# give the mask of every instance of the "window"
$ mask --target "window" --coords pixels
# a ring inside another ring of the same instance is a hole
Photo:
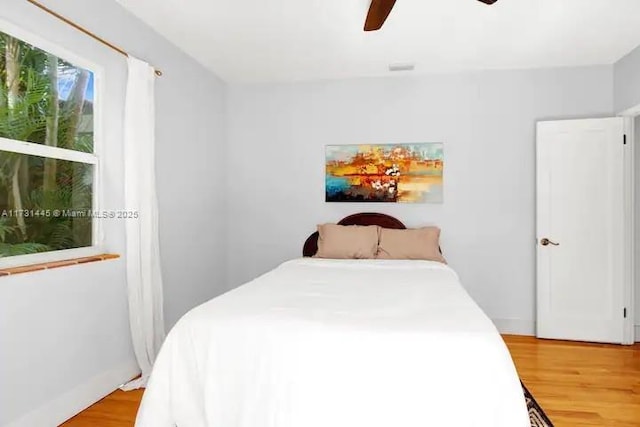
[[[10,34],[0,31],[0,266],[9,256],[13,260],[51,260],[80,256],[96,245],[97,221],[94,215],[98,159],[94,151],[95,75],[89,69],[68,61],[50,51],[42,49]],[[33,255],[47,253],[45,258]],[[64,250],[63,255],[50,256]]]

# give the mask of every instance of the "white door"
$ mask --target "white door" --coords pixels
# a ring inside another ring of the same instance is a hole
[[[618,343],[623,341],[624,321],[624,197],[623,153],[624,123],[622,118],[597,119],[539,122],[537,128],[537,336],[543,338]]]

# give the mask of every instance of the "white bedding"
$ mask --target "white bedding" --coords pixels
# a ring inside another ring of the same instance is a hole
[[[327,260],[306,258],[290,261],[241,287],[195,308],[183,317],[169,334],[158,357],[138,414],[136,427],[376,427],[529,427],[530,423],[518,377],[507,349],[493,324],[462,288],[454,271],[445,265],[427,261]]]

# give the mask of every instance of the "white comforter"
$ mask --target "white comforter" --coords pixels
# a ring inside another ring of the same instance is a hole
[[[250,283],[197,307],[183,317],[169,334],[157,360],[137,418],[137,427],[393,427],[530,427],[528,416],[518,377],[508,351],[493,324],[462,288],[454,271],[443,264],[425,261],[339,260],[299,259],[287,262]]]

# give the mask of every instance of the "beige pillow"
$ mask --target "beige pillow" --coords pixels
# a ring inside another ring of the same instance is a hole
[[[318,225],[319,238],[318,239],[318,250],[315,257],[321,258],[344,259],[371,259],[375,258],[377,252],[379,235],[379,226],[345,226],[333,224]]]
[[[380,232],[380,239],[376,258],[381,259],[431,260],[446,263],[439,249],[439,243],[440,229],[437,227],[425,227],[417,229],[390,229],[382,228]]]

